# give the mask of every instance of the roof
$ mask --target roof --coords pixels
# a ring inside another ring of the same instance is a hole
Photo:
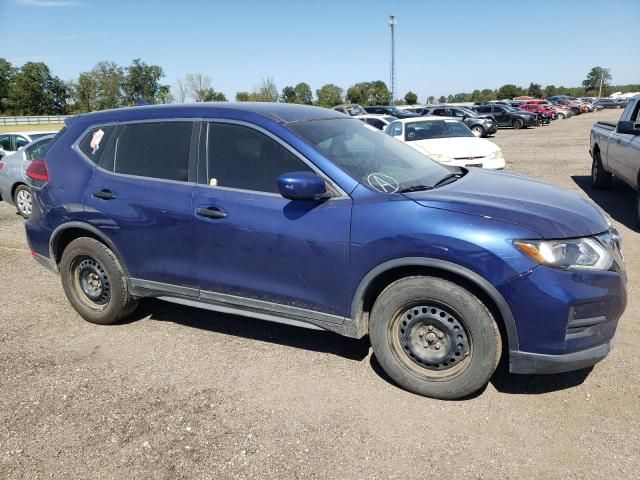
[[[451,120],[460,121],[460,118],[445,116],[431,116],[427,115],[427,116],[414,117],[395,120],[393,121],[395,122],[408,123],[412,123],[425,121],[446,120]]]
[[[333,110],[320,107],[284,103],[250,102],[231,103],[223,102],[204,102],[191,104],[176,104],[130,107],[90,113],[71,117],[66,120],[67,126],[79,122],[95,122],[174,117],[179,118],[199,117],[228,116],[236,117],[238,113],[251,113],[265,117],[280,123],[339,118],[344,118],[344,114]]]

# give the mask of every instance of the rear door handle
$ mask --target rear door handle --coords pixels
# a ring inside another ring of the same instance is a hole
[[[198,215],[210,218],[218,219],[227,218],[227,213],[223,210],[218,207],[211,206],[204,208],[197,208],[196,212]]]
[[[105,200],[109,200],[116,199],[117,195],[111,191],[107,189],[103,189],[103,190],[94,191],[93,194],[94,197],[99,198]]]

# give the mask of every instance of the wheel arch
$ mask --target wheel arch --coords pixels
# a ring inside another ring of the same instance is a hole
[[[92,238],[102,243],[112,251],[118,260],[122,268],[129,284],[129,273],[126,265],[118,249],[109,238],[105,234],[95,227],[89,224],[82,222],[73,221],[65,223],[57,227],[52,233],[49,246],[50,252],[50,257],[57,269],[65,248],[74,240],[78,238],[85,237]]]
[[[351,318],[354,322],[359,337],[364,336],[368,331],[369,314],[377,298],[386,287],[395,281],[410,276],[433,276],[454,282],[466,288],[479,298],[491,312],[498,324],[503,341],[509,348],[503,351],[517,351],[519,347],[516,324],[510,308],[505,300],[495,287],[480,275],[466,268],[451,262],[442,260],[417,257],[407,257],[384,262],[367,273],[360,282],[357,288],[351,304]]]
[[[20,186],[24,186],[29,188],[29,185],[25,182],[21,181],[17,181],[11,188],[11,200],[15,202],[15,195],[16,191]]]

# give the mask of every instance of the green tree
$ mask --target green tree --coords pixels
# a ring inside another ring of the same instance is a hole
[[[447,102],[447,98],[443,95],[439,97],[438,102],[438,103],[442,104]]]
[[[597,94],[600,89],[601,84],[604,92],[607,89],[612,77],[608,68],[596,66],[591,69],[587,75],[586,79],[582,83],[585,93],[592,93]]]
[[[405,102],[409,105],[413,105],[417,104],[418,100],[417,96],[414,92],[410,91],[405,94],[404,98]]]
[[[544,90],[544,96],[548,98],[549,97],[557,95],[557,88],[554,86],[556,85],[547,85]]]
[[[482,101],[486,101],[493,100],[497,99],[497,93],[495,90],[489,89],[484,89],[481,91],[481,95],[480,100]]]
[[[357,83],[348,89],[347,92],[346,97],[349,102],[364,105],[386,105],[390,104],[391,96],[387,86],[383,81],[377,80],[379,81],[367,82],[361,82]]]
[[[225,93],[215,91],[213,88],[208,88],[204,93],[202,97],[204,102],[226,102],[227,100]]]
[[[304,82],[299,82],[294,88],[295,93],[297,101],[296,103],[307,105],[313,105],[313,94],[311,88],[308,84]]]
[[[249,100],[259,102],[277,102],[279,98],[278,90],[272,78],[271,77],[261,78],[261,84],[249,95]]]
[[[43,115],[53,113],[66,113],[67,109],[68,88],[62,80],[52,75],[47,65],[42,62],[27,62],[15,75],[9,87],[8,97],[14,113],[20,115]]]
[[[287,103],[298,103],[296,93],[294,88],[290,86],[285,86],[282,91],[281,98],[282,102]]]
[[[497,94],[498,99],[511,99],[518,96],[522,95],[524,92],[522,88],[513,84],[505,84],[498,89]]]
[[[9,91],[10,85],[17,71],[10,62],[3,58],[0,58],[0,114],[8,111],[10,107],[9,96]]]
[[[324,84],[320,89],[316,90],[317,104],[323,107],[330,108],[343,102],[343,89],[339,87],[334,84]]]
[[[535,98],[540,98],[543,96],[543,92],[540,84],[535,83],[531,82],[527,90],[527,95],[528,95]]]
[[[164,75],[163,69],[159,66],[155,65],[148,65],[140,59],[134,59],[131,65],[126,68],[126,74],[124,83],[125,103],[132,106],[141,100],[151,103],[156,103],[158,94],[161,86],[159,81]]]
[[[78,113],[90,112],[96,109],[97,99],[97,87],[96,80],[90,72],[80,73],[77,83],[72,85],[72,96],[75,100],[74,111]]]
[[[175,98],[171,92],[171,85],[161,85],[157,96],[157,100],[159,104],[169,104],[175,102]]]
[[[434,104],[436,100],[434,96],[428,96],[427,101],[428,104]]]
[[[238,91],[235,96],[235,100],[238,102],[243,102],[250,101],[250,96],[249,92],[245,91]]]
[[[59,115],[67,114],[69,110],[68,100],[70,99],[70,89],[61,79],[56,76],[52,76],[48,87],[49,103],[48,113]]]

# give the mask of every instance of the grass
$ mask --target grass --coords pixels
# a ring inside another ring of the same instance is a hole
[[[8,132],[29,131],[58,131],[63,127],[64,123],[52,123],[48,124],[8,125],[0,125],[0,133]]]

